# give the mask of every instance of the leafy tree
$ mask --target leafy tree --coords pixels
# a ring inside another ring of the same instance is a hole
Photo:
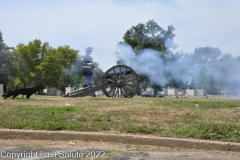
[[[166,85],[166,86],[174,88],[180,88],[185,89],[189,86],[188,85],[190,78],[190,69],[192,65],[192,62],[188,60],[191,57],[190,54],[184,53],[182,50],[181,52],[177,52],[170,57],[165,64],[165,68],[163,69],[165,74],[164,75],[167,79],[168,81]],[[172,69],[169,69],[170,68]]]
[[[119,42],[119,44],[124,43],[126,43],[130,45],[134,50],[136,54],[140,54],[143,49],[151,48],[157,50],[159,54],[159,58],[160,56],[165,62],[169,61],[172,57],[173,55],[172,50],[173,50],[178,46],[174,43],[173,38],[175,37],[174,30],[175,30],[173,26],[168,26],[167,30],[165,30],[161,27],[153,20],[149,20],[146,24],[139,23],[138,25],[134,26],[128,30],[125,33],[123,38],[124,42]],[[140,82],[142,82],[147,83],[148,79],[148,78],[143,76],[140,76]],[[120,57],[117,62],[118,64],[123,63],[124,63]],[[120,53],[116,51],[116,55],[120,55]],[[155,94],[156,94],[156,90],[154,89]],[[157,86],[154,83],[153,86]]]
[[[72,67],[66,68],[64,69],[65,77],[64,86],[68,86],[68,85],[77,87],[81,87],[83,83],[83,77],[81,73],[82,73],[82,66],[80,65],[81,63],[81,57],[83,57],[79,54],[78,53],[76,60],[71,66]]]
[[[176,53],[175,56],[176,60],[178,63],[177,67],[177,71],[183,76],[180,77],[188,77],[185,79],[178,79],[174,77],[173,78],[176,83],[171,85],[175,87],[178,86],[182,88],[190,87],[191,88],[200,88],[204,89],[209,94],[219,94],[221,90],[226,90],[230,94],[235,95],[240,94],[239,89],[240,91],[239,79],[240,81],[239,71],[240,61],[239,57],[234,57],[230,54],[222,54],[219,48],[207,47],[201,47],[195,49],[193,54]],[[185,67],[185,72],[184,70]]]
[[[173,26],[169,25],[167,30],[165,30],[158,25],[154,20],[150,20],[145,24],[141,23],[133,27],[126,31],[123,38],[124,42],[129,44],[136,52],[137,55],[139,51],[147,48],[151,48],[156,50],[159,51],[159,54],[165,54],[169,53],[171,49],[175,49],[177,46],[173,41],[174,36],[175,38],[175,34],[173,34],[174,30],[175,30]]]
[[[69,46],[61,46],[56,49],[51,47],[50,47],[46,53],[45,57],[41,63],[37,66],[35,67],[42,73],[43,77],[43,81],[48,82],[48,86],[55,86],[59,88],[62,88],[62,84],[64,83],[64,68],[69,68],[73,62],[74,63],[76,61],[76,57],[78,52],[78,50],[71,49]]]
[[[64,76],[63,69],[70,67],[73,62],[75,62],[76,57],[78,50],[71,49],[69,46],[61,46],[57,48],[50,47],[47,42],[43,43],[39,40],[29,41],[28,45],[20,44],[16,48],[16,49],[12,54],[14,61],[12,67],[12,74],[11,78],[13,81],[13,86],[24,87],[31,87],[41,83],[47,86],[52,86],[56,87],[61,88],[64,81]]]
[[[240,74],[239,76],[240,70],[239,68],[240,64],[240,57],[234,57],[230,54],[223,54],[219,60],[219,64],[216,68],[217,76],[217,78],[221,86],[221,89],[227,90],[229,94],[234,95],[240,95],[240,87],[239,83],[240,79]]]
[[[193,54],[192,55],[192,65],[191,69],[192,77],[192,87],[195,88],[202,88],[206,90],[208,94],[218,94],[220,91],[221,87],[218,81],[218,79],[216,79],[216,71],[219,61],[218,61],[222,53],[219,48],[207,47],[200,47],[195,49]]]
[[[1,30],[0,33],[0,51],[2,51],[5,47],[5,46],[2,35]]]
[[[10,54],[8,53],[10,52],[9,49],[13,49],[12,47],[8,47],[4,42],[3,40],[1,30],[0,33],[0,83],[3,84],[4,84],[4,90],[5,90],[7,85],[8,85],[9,80],[8,78],[11,73],[10,74],[10,70],[12,62],[12,58]]]

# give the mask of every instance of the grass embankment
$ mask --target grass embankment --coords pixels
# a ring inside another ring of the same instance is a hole
[[[140,134],[149,134],[172,137],[187,137],[240,142],[240,100],[220,99],[191,98],[185,99],[173,99],[169,97],[163,98],[148,98],[136,97],[129,99],[115,99],[103,97],[92,98],[92,97],[67,98],[59,97],[33,96],[29,99],[21,99],[20,96],[15,99],[0,100],[0,128],[23,129],[50,130],[66,130],[89,131],[107,131],[115,133],[122,133],[124,132]],[[67,101],[71,106],[65,106]]]

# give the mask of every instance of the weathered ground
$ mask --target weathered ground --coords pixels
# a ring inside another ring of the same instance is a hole
[[[33,157],[32,159],[82,159],[93,159],[95,153],[95,159],[113,159],[117,160],[124,159],[161,159],[168,160],[172,159],[183,160],[194,159],[198,160],[203,159],[203,160],[214,159],[223,160],[227,159],[236,160],[240,160],[240,153],[236,152],[227,152],[208,150],[185,149],[179,148],[172,148],[152,146],[120,144],[101,142],[93,142],[75,141],[70,143],[69,141],[32,140],[15,139],[15,140],[0,139],[0,159],[11,159],[11,157],[6,158],[6,155],[11,155],[19,153],[24,153],[20,159],[31,159],[25,155],[29,153],[37,153],[37,157]],[[163,99],[132,99],[127,101],[123,100],[117,100],[102,98],[95,99],[90,97],[73,99],[75,98],[49,97],[45,96],[41,97],[34,96],[29,99],[14,99],[0,100],[0,110],[10,107],[16,109],[26,106],[33,107],[43,107],[56,106],[63,107],[67,102],[72,106],[80,106],[84,108],[87,104],[91,104],[92,110],[95,114],[100,115],[106,113],[117,113],[122,111],[127,114],[133,114],[138,110],[141,114],[139,119],[139,123],[143,121],[146,123],[141,123],[146,129],[150,123],[145,122],[151,121],[158,122],[155,124],[160,124],[167,129],[167,127],[175,125],[175,119],[178,121],[188,119],[193,121],[197,114],[196,114],[195,110],[190,110],[189,114],[182,111],[184,104],[184,100],[179,100],[167,101]],[[220,120],[236,121],[236,126],[239,122],[239,114],[240,112],[239,107],[229,108],[216,108],[207,104],[211,102],[211,98],[203,102],[197,108],[195,102],[189,102],[190,105],[194,105],[194,108],[198,109],[201,108],[209,108],[205,111]],[[172,103],[180,106],[171,113],[167,107],[163,107],[157,110],[156,107],[164,105],[172,105]],[[231,105],[229,101],[220,100],[221,105]],[[79,157],[75,158],[76,153],[83,154],[83,158]],[[115,130],[109,130],[108,133],[115,133]],[[145,111],[144,108],[152,108],[149,110]],[[14,119],[15,114],[12,114],[13,118]],[[96,156],[99,152],[100,153],[97,158]],[[101,154],[104,157],[99,157]],[[131,101],[131,107],[129,105]],[[111,118],[115,120],[113,116]]]
[[[37,159],[35,160],[46,159],[69,159],[101,159],[124,160],[133,159],[140,160],[138,159],[149,160],[157,160],[161,159],[168,160],[172,159],[181,160],[211,160],[209,159],[218,160],[224,160],[228,159],[235,160],[239,160],[240,153],[236,152],[223,152],[210,150],[208,151],[204,150],[173,148],[161,147],[142,145],[141,146],[115,143],[95,142],[74,141],[74,142],[65,141],[27,140],[16,139],[12,140],[0,140],[0,159],[3,160],[12,159],[9,157],[5,157],[7,154],[12,155],[18,153],[25,153],[21,159]],[[26,153],[33,153],[31,158]],[[100,153],[98,157],[96,157],[98,153]],[[80,157],[83,155],[85,157]]]

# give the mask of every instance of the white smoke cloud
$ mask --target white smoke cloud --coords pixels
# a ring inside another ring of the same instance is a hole
[[[165,77],[164,75],[164,71],[163,60],[158,56],[159,52],[153,49],[146,49],[142,50],[137,56],[132,48],[132,47],[127,44],[118,44],[118,46],[117,46],[119,50],[117,55],[117,59],[119,59],[129,66],[134,70],[135,70],[137,74],[145,76],[149,78],[152,83],[162,85],[160,86],[164,86],[168,81]]]
[[[116,54],[117,59],[122,61],[122,62],[130,67],[135,70],[138,75],[142,75],[148,77],[151,83],[159,85],[164,87],[172,80],[178,80],[183,83],[188,86],[193,85],[198,88],[205,89],[201,87],[212,86],[209,88],[216,86],[215,90],[216,89],[226,89],[230,91],[235,94],[240,94],[240,84],[236,83],[240,81],[240,71],[239,66],[240,62],[231,63],[231,57],[229,62],[224,61],[226,60],[219,61],[220,57],[222,53],[216,49],[216,53],[214,53],[215,50],[210,47],[208,48],[213,50],[211,53],[212,59],[208,57],[209,52],[204,53],[190,54],[179,54],[179,56],[175,55],[170,61],[165,62],[164,59],[159,56],[159,51],[152,49],[146,49],[139,51],[137,55],[132,47],[125,43],[119,43],[117,46],[118,50]],[[219,85],[216,83],[222,83]],[[216,88],[220,86],[222,88]]]

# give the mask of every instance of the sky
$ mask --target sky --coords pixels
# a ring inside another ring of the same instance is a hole
[[[93,51],[91,55],[94,61],[100,63],[99,67],[105,71],[115,65],[117,60],[115,56],[118,42],[123,41],[123,37],[126,31],[140,23],[146,23],[150,20],[154,20],[159,26],[166,30],[170,24],[176,29],[174,33],[175,35],[174,41],[178,46],[175,50],[175,52],[193,53],[195,48],[202,47],[218,47],[224,53],[230,53],[235,57],[240,55],[239,39],[240,35],[240,20],[237,18],[240,13],[240,0],[146,0],[70,0],[0,0],[0,31],[2,32],[4,43],[10,47],[15,47],[20,43],[27,44],[35,39],[39,39],[43,42],[48,42],[50,46],[55,47],[67,45],[74,49],[79,50],[79,54],[84,55],[86,47],[93,47]]]

